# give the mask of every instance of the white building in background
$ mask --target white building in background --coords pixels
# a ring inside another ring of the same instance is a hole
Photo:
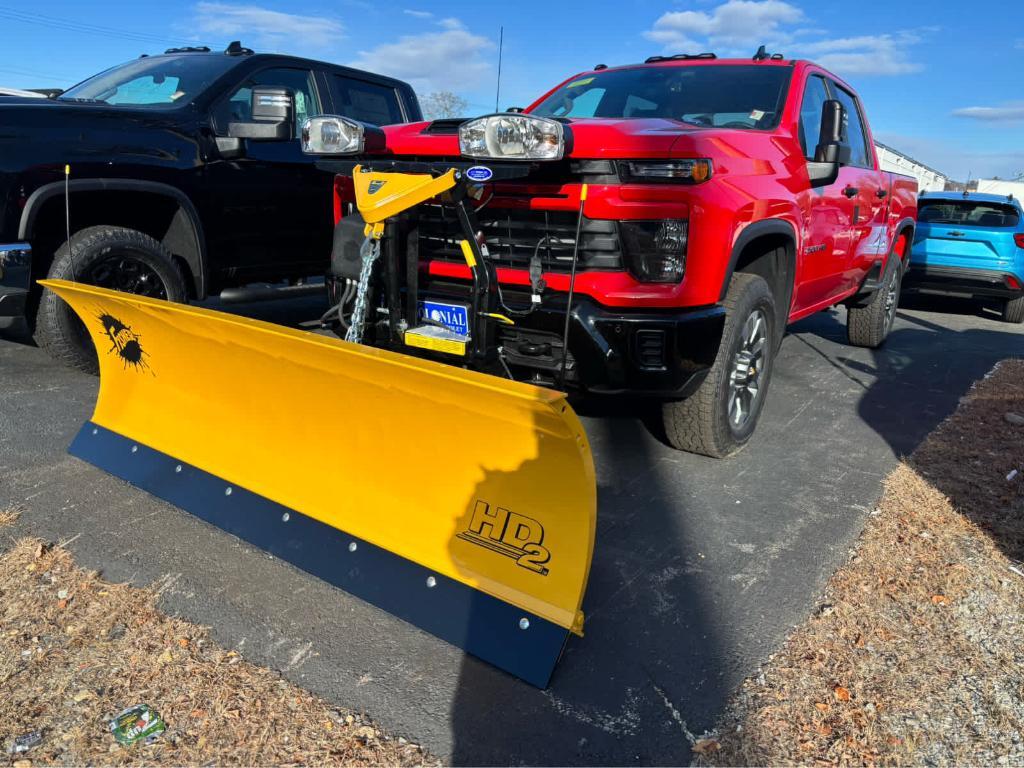
[[[917,179],[920,191],[943,191],[948,180],[947,176],[921,163],[891,147],[876,141],[876,149],[881,170],[912,176]]]
[[[976,192],[1003,195],[1013,195],[1016,199],[1024,200],[1024,181],[1012,181],[996,179],[978,179]]]

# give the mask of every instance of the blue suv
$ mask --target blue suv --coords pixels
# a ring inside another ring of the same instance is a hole
[[[999,301],[1004,321],[1016,323],[1024,322],[1024,209],[1019,201],[1010,196],[978,193],[932,192],[919,195],[918,220],[909,268],[903,282],[904,291],[993,299]]]

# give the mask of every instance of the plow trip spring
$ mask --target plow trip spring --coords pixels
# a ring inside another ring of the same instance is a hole
[[[535,685],[546,686],[569,633],[583,634],[582,604],[594,548],[596,493],[593,462],[584,429],[562,393],[436,362],[223,313],[56,280],[41,281],[71,305],[92,337],[99,358],[101,377],[95,412],[73,441],[69,452]],[[385,218],[449,189],[455,178],[382,174],[362,180],[378,194],[392,196],[390,206],[360,205],[369,240],[382,236]]]

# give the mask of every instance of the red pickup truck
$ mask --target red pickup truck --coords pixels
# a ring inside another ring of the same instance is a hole
[[[849,342],[877,348],[892,326],[914,228],[917,190],[915,180],[880,171],[863,108],[850,85],[815,64],[767,54],[762,50],[751,60],[721,60],[710,54],[650,57],[644,64],[596,68],[567,79],[524,110],[478,118],[389,126],[361,149],[364,165],[437,174],[454,167],[467,184],[473,228],[497,283],[498,302],[515,324],[498,323],[493,333],[499,372],[524,381],[589,393],[638,395],[660,400],[666,437],[677,448],[723,458],[742,447],[752,435],[767,394],[775,356],[787,324],[840,302],[847,307]],[[395,248],[406,264],[386,266],[382,272],[402,275],[402,288],[391,291],[391,331],[425,321],[472,336],[459,302],[465,302],[473,265],[460,249],[459,216],[451,196],[422,205],[402,224]],[[359,238],[340,232],[351,223],[352,176],[338,173],[334,264],[353,261]],[[339,270],[328,283],[342,323],[355,294]],[[353,126],[340,117],[324,137],[333,142]],[[387,317],[388,290],[382,290],[377,317]],[[400,319],[395,304],[418,314]]]

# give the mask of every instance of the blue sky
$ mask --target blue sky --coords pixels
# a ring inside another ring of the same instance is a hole
[[[110,65],[177,44],[204,43],[221,48],[233,38],[259,50],[294,53],[386,72],[412,82],[421,96],[436,90],[451,90],[465,97],[473,114],[494,108],[499,26],[504,26],[501,107],[525,104],[563,78],[599,63],[626,64],[656,53],[712,50],[721,55],[751,55],[761,41],[782,54],[816,59],[855,85],[864,100],[876,137],[956,178],[1024,174],[1024,4],[1007,0],[984,4],[909,1],[811,2],[804,0],[594,0],[586,3],[521,0],[517,3],[335,0],[224,2],[217,0],[142,0],[84,3],[79,0],[48,0],[34,4],[0,1],[0,85],[19,87],[67,86]]]

